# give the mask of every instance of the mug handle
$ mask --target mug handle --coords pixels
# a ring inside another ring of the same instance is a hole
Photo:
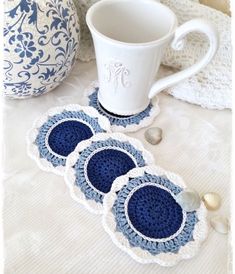
[[[214,56],[217,51],[219,44],[219,35],[217,30],[213,24],[206,20],[202,19],[193,19],[186,22],[176,29],[174,38],[170,46],[175,50],[182,50],[184,46],[184,37],[189,33],[195,31],[203,33],[208,37],[210,45],[208,50],[204,57],[196,63],[189,67],[179,72],[177,72],[171,75],[158,80],[154,83],[150,90],[148,97],[151,99],[162,90],[167,88],[185,79],[190,77],[195,74],[208,64],[212,60]]]

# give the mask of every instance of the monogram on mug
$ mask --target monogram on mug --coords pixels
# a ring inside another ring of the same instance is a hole
[[[102,0],[93,5],[88,11],[86,17],[87,24],[91,32],[94,43],[98,74],[99,86],[98,99],[101,105],[107,110],[115,114],[122,115],[131,115],[136,114],[144,110],[149,104],[151,99],[157,94],[163,90],[197,73],[212,60],[218,48],[218,33],[214,26],[208,21],[201,19],[193,19],[185,23],[178,27],[178,23],[177,18],[173,11],[166,6],[154,0],[140,0],[136,1],[130,0]],[[203,33],[208,37],[209,43],[209,47],[205,56],[190,67],[186,69],[163,78],[156,81],[156,76],[166,47],[170,45],[174,50],[183,50],[185,36],[194,31]]]

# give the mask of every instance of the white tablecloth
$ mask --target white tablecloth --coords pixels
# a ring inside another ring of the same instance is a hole
[[[4,187],[5,191],[4,212],[5,262],[5,273],[10,274],[76,274],[86,274],[90,273],[99,274],[149,274],[153,273],[186,274],[222,274],[229,273],[229,240],[227,235],[221,235],[210,229],[209,237],[202,247],[200,253],[193,259],[179,263],[175,268],[164,268],[157,265],[141,265],[117,248],[103,229],[101,222],[101,216],[93,215],[75,202],[71,198],[62,177],[40,170],[35,163],[27,156],[25,136],[27,131],[37,117],[45,112],[48,108],[69,103],[80,103],[83,92],[90,82],[96,79],[96,71],[95,62],[90,63],[78,63],[67,80],[55,90],[43,96],[37,98],[20,101],[14,100],[5,100],[4,113],[4,172]],[[153,153],[158,165],[181,175],[189,187],[195,188],[200,194],[210,191],[218,192],[222,198],[222,206],[218,212],[209,213],[209,217],[218,214],[229,216],[231,127],[231,112],[226,110],[222,111],[208,110],[179,101],[163,93],[159,95],[161,112],[153,124],[163,129],[163,141],[158,145],[152,146],[143,139],[144,129],[128,135],[134,136],[143,141],[144,146]]]

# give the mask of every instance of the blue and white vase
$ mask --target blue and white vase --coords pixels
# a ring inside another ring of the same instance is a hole
[[[11,1],[7,0],[4,3],[4,13],[5,17],[4,28],[4,94],[9,97],[22,99],[43,94],[53,89],[63,81],[69,73],[74,64],[79,45],[79,21],[72,0],[15,0]]]

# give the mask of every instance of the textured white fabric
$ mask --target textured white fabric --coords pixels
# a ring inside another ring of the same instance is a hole
[[[232,76],[231,72],[232,66],[231,24],[231,18],[221,12],[201,4],[192,2],[188,0],[161,0],[161,2],[171,8],[175,13],[179,21],[179,25],[193,18],[204,18],[215,24],[219,32],[220,38],[220,43],[218,51],[215,57],[210,64],[194,76],[184,81],[183,81],[168,89],[167,92],[178,98],[188,102],[200,105],[203,107],[219,109],[228,108],[232,108]],[[175,51],[169,47],[167,49],[163,58],[162,63],[163,64],[180,70],[188,67],[193,64],[203,56],[208,51],[208,42],[203,35],[196,33],[191,33],[187,38],[184,49],[181,51]]]
[[[97,78],[95,64],[96,63],[78,63],[67,80],[55,90],[40,97],[21,101],[11,100],[5,100],[4,109],[4,188],[5,196],[3,218],[4,223],[5,251],[5,274],[106,274],[110,273],[115,274],[150,274],[154,273],[169,274],[225,274],[229,273],[229,238],[210,229],[208,238],[198,255],[190,260],[179,263],[176,267],[166,269],[157,265],[142,265],[136,262],[114,245],[102,227],[101,217],[90,213],[71,199],[68,189],[62,177],[40,170],[34,161],[27,156],[25,135],[35,119],[52,107],[73,103],[79,103],[85,88]],[[218,192],[222,198],[222,205],[220,210],[216,212],[209,212],[209,217],[219,214],[229,217],[230,184],[231,112],[227,110],[220,111],[203,109],[198,106],[187,104],[163,93],[159,97],[159,103],[161,110],[153,125],[163,128],[163,139],[160,144],[153,146],[144,141],[144,129],[128,135],[135,137],[142,141],[144,146],[154,154],[157,164],[165,169],[179,174],[188,186],[194,188],[201,194],[208,191]]]
[[[86,24],[86,19],[85,21],[86,13],[89,7],[99,0],[74,0],[74,3],[76,7],[80,23],[80,49],[79,49],[77,57],[82,61],[88,62],[89,61],[95,58],[95,56],[92,39],[90,32]]]
[[[212,62],[196,75],[169,88],[167,92],[177,98],[191,103],[200,105],[205,108],[216,109],[232,108],[232,96],[231,67],[232,57],[231,34],[231,19],[228,15],[209,7],[201,4],[196,0],[161,0],[161,2],[171,8],[175,13],[179,21],[179,25],[193,18],[202,18],[207,19],[216,25],[219,31],[220,37],[220,44],[218,52]],[[181,51],[176,51],[168,47],[162,61],[162,64],[180,70],[190,66],[202,57],[206,52],[208,48],[208,43],[204,36],[197,33],[194,33],[188,36],[184,49]],[[88,61],[95,58],[91,36],[85,21],[85,15],[88,8],[99,0],[74,0],[77,9],[81,24],[81,47],[78,58],[83,61]]]

